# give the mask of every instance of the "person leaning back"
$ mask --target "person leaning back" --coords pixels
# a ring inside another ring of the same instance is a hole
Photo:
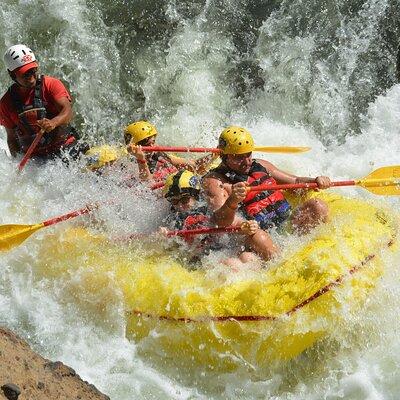
[[[81,151],[84,151],[86,146],[77,143],[78,138],[75,129],[69,124],[73,116],[71,104],[71,96],[61,81],[53,77],[38,74],[39,65],[34,54],[31,49],[24,45],[19,44],[10,47],[3,56],[9,74],[14,82],[0,100],[0,124],[5,127],[7,134],[7,142],[11,155],[15,157],[20,153],[25,154],[36,136],[43,129],[45,133],[41,140],[32,153],[33,157],[47,158],[58,155],[65,149],[74,159]]]

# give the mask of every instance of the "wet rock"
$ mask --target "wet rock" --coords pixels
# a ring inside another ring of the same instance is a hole
[[[45,384],[42,382],[38,382],[37,384],[37,388],[41,390],[43,390],[45,388]]]
[[[75,376],[76,374],[75,370],[65,365],[61,362],[59,361],[55,361],[57,362],[49,362],[44,365],[45,369],[48,369],[52,371],[56,374],[62,377],[71,376]]]
[[[21,392],[20,388],[16,385],[12,383],[8,383],[2,386],[1,387],[1,388],[5,396],[8,400],[17,400],[19,395],[21,394]]]

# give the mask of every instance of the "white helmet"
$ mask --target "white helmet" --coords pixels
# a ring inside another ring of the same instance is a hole
[[[10,47],[4,54],[4,61],[8,70],[11,72],[24,66],[28,66],[29,63],[33,65],[28,68],[24,68],[25,71],[20,70],[23,74],[27,70],[31,68],[38,67],[35,56],[32,50],[26,46],[21,44],[19,44]]]

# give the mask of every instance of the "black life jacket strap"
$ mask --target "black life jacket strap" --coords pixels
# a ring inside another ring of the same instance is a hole
[[[34,97],[33,102],[33,108],[38,108],[39,110],[37,116],[38,119],[42,119],[46,117],[46,110],[44,106],[43,99],[43,94],[42,90],[44,79],[44,75],[40,75],[37,80],[35,87]]]
[[[266,175],[266,179],[269,179],[271,176],[267,170],[259,163],[255,160],[253,160],[251,167],[247,175],[238,173],[234,171],[230,170],[224,165],[222,164],[215,168],[210,170],[210,172],[215,173],[222,175],[227,178],[230,183],[233,184],[240,182],[246,182],[249,176],[250,175],[255,172],[264,172]]]
[[[14,107],[17,111],[18,117],[21,123],[24,127],[31,135],[35,135],[36,133],[31,127],[26,116],[24,112],[35,108],[39,109],[37,112],[37,119],[43,119],[46,115],[46,110],[43,103],[42,94],[42,89],[44,77],[43,75],[38,77],[35,88],[33,103],[31,106],[24,106],[21,99],[16,90],[17,86],[15,83],[9,89],[10,96]]]
[[[261,172],[265,174],[264,176],[252,182],[251,186],[257,186],[263,183],[267,180],[271,178],[271,176],[264,166],[263,166],[255,160],[253,160],[251,167],[247,175],[241,174],[234,171],[230,170],[225,166],[221,165],[210,171],[223,175],[232,184],[240,182],[246,182],[251,175],[256,172]],[[240,209],[245,211],[246,206],[248,206],[252,204],[260,201],[270,196],[274,192],[267,190],[263,190],[265,191],[260,192],[250,200],[241,203]]]
[[[158,164],[164,164],[168,163],[167,158],[168,156],[163,152],[154,152],[148,157],[146,157],[148,165],[149,171],[153,174],[155,171]]]
[[[9,89],[10,96],[14,107],[16,109],[20,122],[30,135],[35,135],[35,133],[28,122],[26,115],[22,112],[24,112],[24,107],[21,100],[20,96],[17,93],[16,88],[16,84],[13,84]]]

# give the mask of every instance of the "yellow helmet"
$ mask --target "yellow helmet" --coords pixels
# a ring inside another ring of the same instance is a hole
[[[254,141],[249,131],[244,128],[237,126],[229,126],[223,130],[219,138],[219,142],[218,147],[222,150],[222,154],[243,154],[248,153],[253,151],[255,147],[254,145]]]
[[[200,191],[200,178],[188,170],[182,170],[175,173],[169,175],[166,180],[164,185],[163,192],[164,196],[168,199],[174,197],[180,196],[184,194],[188,194],[193,197],[198,198]]]
[[[132,123],[126,127],[124,132],[126,136],[131,136],[131,143],[136,144],[143,140],[152,136],[157,135],[157,131],[154,125],[146,121],[137,121]]]
[[[96,170],[110,163],[127,154],[126,148],[120,148],[115,146],[105,145],[102,146],[98,146],[90,148],[85,154],[87,166],[88,169],[92,170]]]

